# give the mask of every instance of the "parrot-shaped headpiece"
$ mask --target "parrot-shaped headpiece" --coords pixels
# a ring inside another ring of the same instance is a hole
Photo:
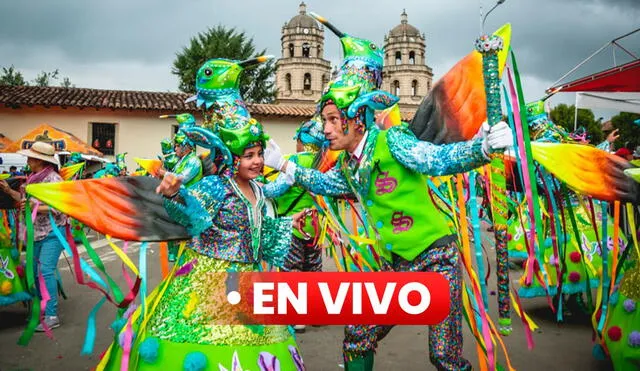
[[[310,11],[310,15],[331,30],[335,35],[339,37],[343,51],[343,62],[339,70],[335,80],[341,80],[345,86],[351,86],[360,85],[363,93],[379,89],[382,83],[382,72],[384,60],[384,54],[383,49],[370,40],[359,38],[349,35],[341,31],[332,24],[325,18]]]
[[[125,158],[127,154],[127,152],[123,153],[121,153],[116,155],[116,166],[121,170],[126,169],[126,163]]]
[[[267,61],[273,57],[270,56],[261,56],[243,61],[224,59],[212,59],[204,63],[197,72],[196,81],[196,106],[212,110],[212,121],[203,127],[194,127],[184,130],[185,134],[197,144],[213,150],[218,149],[223,152],[224,162],[230,165],[232,160],[231,154],[240,156],[248,146],[256,142],[265,147],[268,138],[261,124],[251,116],[240,93],[239,86],[240,73],[245,69]]]
[[[323,125],[320,116],[316,113],[310,120],[303,122],[296,132],[293,140],[300,140],[300,141],[308,152],[318,152],[320,148],[325,147],[328,141],[326,139],[323,130]]]
[[[368,127],[375,125],[374,114],[375,110],[383,110],[391,107],[398,102],[399,98],[380,90],[382,82],[382,71],[384,59],[384,50],[369,40],[353,37],[339,30],[326,19],[312,12],[309,14],[328,28],[339,37],[342,45],[344,60],[335,79],[327,86],[319,102],[320,110],[329,101],[336,105],[347,119],[356,118],[363,107],[366,116],[365,121]]]

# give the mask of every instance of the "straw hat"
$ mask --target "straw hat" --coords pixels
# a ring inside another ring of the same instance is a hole
[[[19,150],[17,153],[29,157],[39,159],[56,165],[60,165],[55,155],[55,148],[50,144],[43,142],[34,142],[30,149]]]

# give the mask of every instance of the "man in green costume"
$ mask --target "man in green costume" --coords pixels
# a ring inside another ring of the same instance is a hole
[[[493,127],[483,126],[482,137],[468,142],[440,145],[421,141],[404,125],[381,131],[375,124],[374,111],[388,108],[397,103],[398,98],[386,92],[378,90],[361,92],[362,86],[351,79],[343,80],[339,78],[329,88],[320,101],[324,133],[332,150],[344,150],[335,167],[326,173],[304,168],[284,159],[275,143],[271,140],[265,155],[265,165],[285,172],[294,178],[298,184],[314,193],[329,196],[354,195],[365,209],[365,216],[370,227],[367,238],[376,240],[376,251],[382,259],[379,269],[385,271],[412,271],[435,272],[443,274],[450,284],[451,312],[445,321],[430,328],[429,338],[430,358],[438,370],[468,370],[472,365],[462,357],[462,311],[461,290],[462,278],[455,232],[430,198],[426,184],[428,176],[438,176],[466,172],[488,163],[490,154],[504,149],[512,144],[513,136],[507,124],[502,122]],[[374,352],[378,342],[389,332],[392,326],[351,326],[346,326],[344,344],[345,367],[348,371],[359,370],[372,370]]]

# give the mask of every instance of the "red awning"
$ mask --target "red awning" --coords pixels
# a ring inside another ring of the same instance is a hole
[[[565,84],[560,85],[547,89],[547,93],[551,94],[561,92],[583,92],[587,91],[608,92],[640,92],[640,59],[584,77]]]

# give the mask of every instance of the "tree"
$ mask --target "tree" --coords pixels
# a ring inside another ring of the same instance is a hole
[[[24,79],[22,73],[16,70],[12,64],[9,68],[2,67],[2,75],[0,75],[0,86],[27,86],[28,84]]]
[[[75,88],[76,86],[72,84],[69,78],[67,77],[66,76],[60,84],[61,87],[70,88],[70,87]]]
[[[585,128],[588,134],[588,138],[591,144],[596,145],[600,144],[604,139],[604,135],[601,128],[599,120],[595,120],[595,117],[593,113],[590,109],[578,109],[577,126]],[[569,133],[574,132],[575,118],[575,105],[568,106],[565,104],[560,104],[551,110],[550,119],[557,125],[561,126]]]
[[[619,137],[615,143],[615,148],[625,147],[632,150],[640,145],[640,125],[633,123],[637,120],[640,120],[640,114],[622,112],[617,115],[612,117],[611,120],[614,128],[618,130]]]
[[[252,39],[248,39],[244,32],[236,32],[235,28],[228,29],[220,25],[191,38],[189,46],[184,48],[179,52],[173,64],[172,73],[180,78],[179,90],[191,94],[195,93],[195,79],[197,71],[207,60],[215,58],[225,58],[239,60],[243,60],[258,56],[264,55],[266,50],[257,53]],[[243,97],[247,102],[258,103],[270,103],[275,99],[276,91],[273,77],[275,73],[275,62],[271,60],[258,66],[245,70],[240,77],[240,90]]]
[[[33,81],[34,85],[42,87],[49,86],[51,85],[52,80],[58,79],[59,71],[57,68],[55,71],[49,72],[42,71]]]
[[[12,65],[8,68],[2,66],[2,72],[0,75],[0,86],[30,86],[29,82],[25,80],[21,72],[15,69],[16,68]],[[52,85],[53,81],[59,79],[59,70],[55,69],[53,72],[47,72],[43,71],[39,74],[36,77],[32,82],[34,86],[38,86],[43,87]],[[69,77],[64,77],[63,81],[59,85],[63,87],[76,87],[71,82]]]

